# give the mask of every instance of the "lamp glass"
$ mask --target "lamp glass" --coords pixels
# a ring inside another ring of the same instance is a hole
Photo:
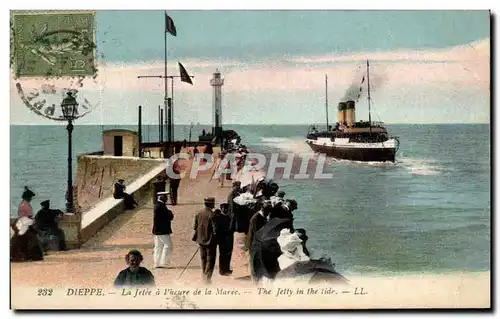
[[[62,100],[61,106],[64,118],[69,120],[74,118],[77,112],[77,108],[78,104],[75,98],[73,97],[72,92],[68,92],[66,97]]]

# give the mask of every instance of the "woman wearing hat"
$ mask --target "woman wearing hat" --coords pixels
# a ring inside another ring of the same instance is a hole
[[[43,260],[43,251],[38,236],[37,231],[34,227],[34,219],[24,216],[18,218],[15,223],[11,226],[14,233],[10,241],[10,259],[12,262],[35,261],[39,261]]]
[[[18,208],[18,217],[26,217],[33,218],[33,209],[30,203],[33,197],[35,197],[35,193],[30,190],[29,190],[27,186],[24,187],[24,191],[22,194],[22,200]]]

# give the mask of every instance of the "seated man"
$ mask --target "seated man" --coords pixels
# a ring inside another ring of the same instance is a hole
[[[50,209],[50,200],[46,200],[41,203],[42,209],[38,211],[35,217],[35,224],[44,245],[50,240],[50,236],[54,236],[57,237],[59,250],[66,250],[65,237],[63,230],[60,229],[58,225],[58,221],[63,214],[63,211]]]
[[[154,276],[149,270],[144,267],[140,267],[140,263],[143,261],[143,257],[141,253],[137,250],[132,250],[125,256],[125,260],[128,267],[120,272],[116,278],[114,282],[114,287],[129,286],[154,286]]]
[[[114,184],[113,198],[118,199],[124,199],[125,208],[128,209],[134,209],[139,204],[134,200],[133,196],[125,192],[126,186],[122,183],[124,183],[124,179],[119,179],[117,183]]]

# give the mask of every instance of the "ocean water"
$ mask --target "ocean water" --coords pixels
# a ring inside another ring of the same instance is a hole
[[[361,163],[328,159],[323,172],[332,174],[333,179],[278,180],[278,185],[287,192],[287,197],[296,199],[299,205],[295,222],[296,228],[306,228],[309,237],[308,246],[314,257],[329,256],[335,262],[338,270],[345,274],[375,273],[380,274],[425,272],[438,273],[453,271],[482,271],[490,269],[491,217],[490,189],[491,177],[490,146],[490,125],[389,125],[390,134],[400,137],[401,145],[395,164]],[[50,199],[53,206],[63,209],[67,176],[67,134],[64,126],[11,126],[11,216],[15,216],[23,188],[26,184],[38,194],[32,205],[37,209],[41,200]],[[280,126],[232,125],[224,128],[236,130],[242,137],[245,144],[254,151],[305,154],[313,154],[303,140],[308,126]],[[86,153],[102,150],[102,130],[118,126],[76,126],[74,132],[74,153]],[[158,127],[149,125],[143,132],[143,141],[158,140]],[[189,126],[175,126],[176,139],[188,138]],[[202,129],[210,130],[209,126],[194,126],[193,141]],[[134,125],[121,127],[135,129]],[[74,174],[77,163],[74,159]]]

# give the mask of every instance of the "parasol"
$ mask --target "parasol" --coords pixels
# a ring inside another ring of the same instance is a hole
[[[312,284],[335,283],[340,283],[344,284],[349,283],[347,279],[335,271],[334,266],[329,260],[321,259],[312,260],[296,262],[279,272],[274,279],[278,280],[295,279],[299,280],[303,279]]]
[[[278,262],[278,257],[282,254],[281,249],[277,241],[281,230],[287,228],[292,228],[293,221],[290,219],[273,218],[259,230],[255,234],[252,242],[251,249],[252,276],[256,281],[264,277],[273,279],[280,270]]]

